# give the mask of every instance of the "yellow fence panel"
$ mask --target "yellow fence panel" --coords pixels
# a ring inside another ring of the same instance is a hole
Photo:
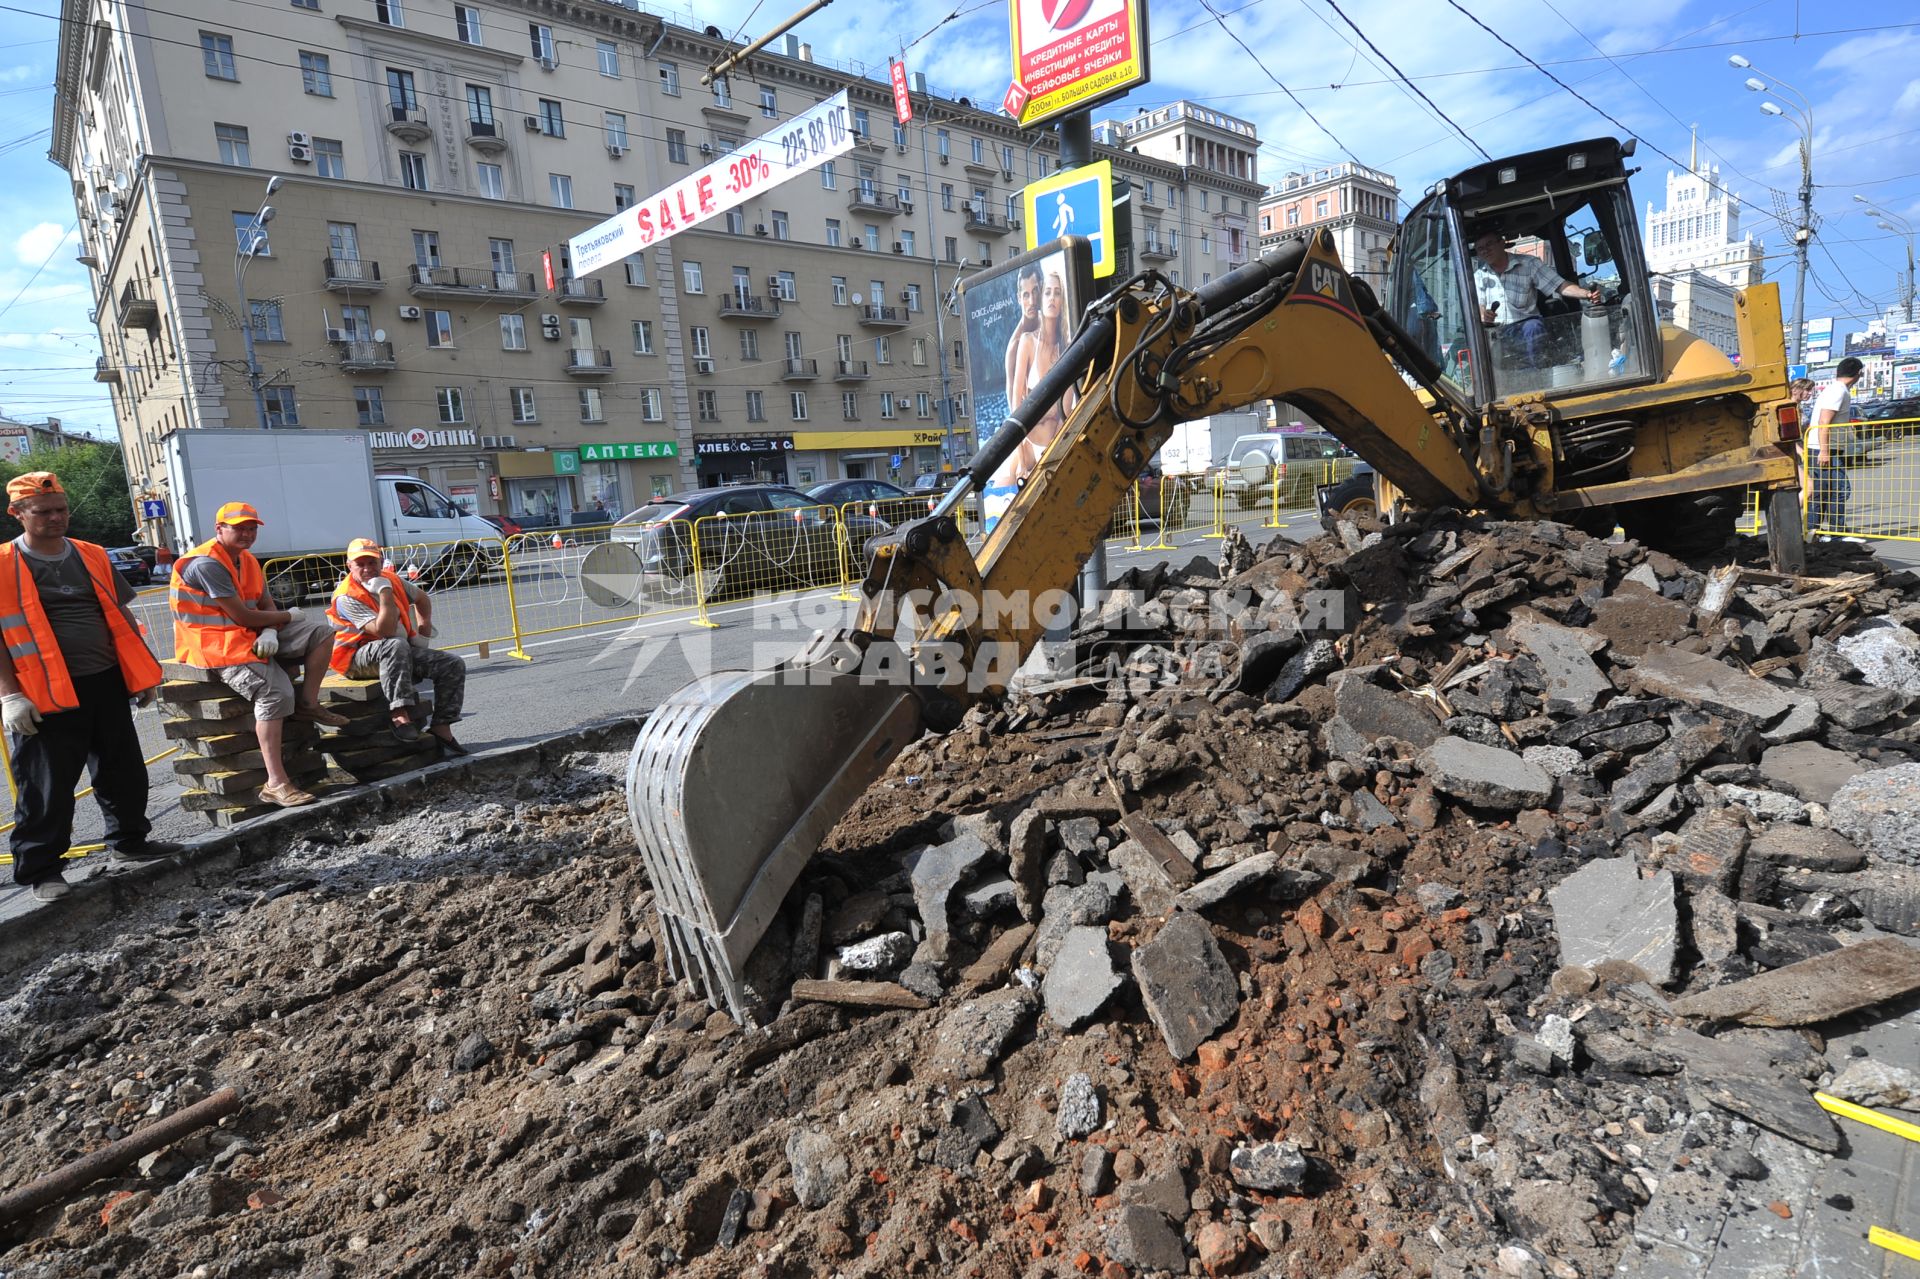
[[[472,650],[485,657],[497,646],[521,656],[520,636],[506,579],[507,547],[502,539],[401,543],[384,547],[386,561],[396,573],[425,590],[431,598],[435,647],[452,651]],[[281,606],[323,610],[347,572],[343,553],[270,558],[263,563],[269,591]]]
[[[1811,535],[1920,541],[1920,419],[1856,422],[1834,429],[1824,464],[1817,449],[1803,454],[1807,532]]]
[[[823,505],[776,510],[705,516],[693,521],[688,571],[698,610],[696,624],[711,626],[710,605],[723,601],[735,601],[841,584],[846,578],[847,548],[859,540],[857,528],[850,538],[839,507]],[[883,531],[885,526],[875,519],[873,532]],[[864,554],[854,563],[864,572]]]

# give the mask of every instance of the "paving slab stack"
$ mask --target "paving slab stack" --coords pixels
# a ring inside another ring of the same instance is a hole
[[[214,826],[227,827],[276,809],[259,798],[268,777],[255,733],[251,702],[235,693],[209,671],[175,662],[161,664],[167,681],[160,688],[164,736],[180,750],[170,763],[184,790],[181,808],[204,815]],[[350,720],[345,726],[321,728],[306,722],[289,722],[285,728],[285,755],[289,774],[299,786],[317,795],[411,771],[439,758],[435,741],[423,731],[431,705],[431,683],[420,683],[415,719],[424,736],[415,743],[401,743],[390,731],[390,714],[377,680],[353,680],[330,674],[322,685],[321,704]]]

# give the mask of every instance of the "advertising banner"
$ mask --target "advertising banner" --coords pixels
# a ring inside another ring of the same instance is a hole
[[[1145,0],[1009,0],[1012,29],[1013,87],[1007,102],[1018,102],[1018,124],[1028,128],[1123,93],[1150,80]]]
[[[750,140],[737,149],[569,240],[574,275],[583,277],[723,213],[855,148],[847,91],[842,91],[786,123]]]

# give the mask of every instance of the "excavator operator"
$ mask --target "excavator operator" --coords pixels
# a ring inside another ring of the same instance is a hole
[[[1511,356],[1529,368],[1542,368],[1547,329],[1539,311],[1538,294],[1601,301],[1600,290],[1564,280],[1543,258],[1509,252],[1503,234],[1491,229],[1482,231],[1473,242],[1473,253],[1478,260],[1475,270],[1475,288],[1483,322],[1501,326],[1493,332],[1497,340],[1505,344]]]

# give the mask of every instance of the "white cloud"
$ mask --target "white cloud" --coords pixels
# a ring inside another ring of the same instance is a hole
[[[21,83],[35,75],[35,68],[28,65],[17,65],[10,68],[0,69],[0,84]]]
[[[30,268],[37,268],[52,257],[64,243],[78,243],[77,233],[52,222],[41,222],[19,235],[14,244],[14,252],[20,263]]]

